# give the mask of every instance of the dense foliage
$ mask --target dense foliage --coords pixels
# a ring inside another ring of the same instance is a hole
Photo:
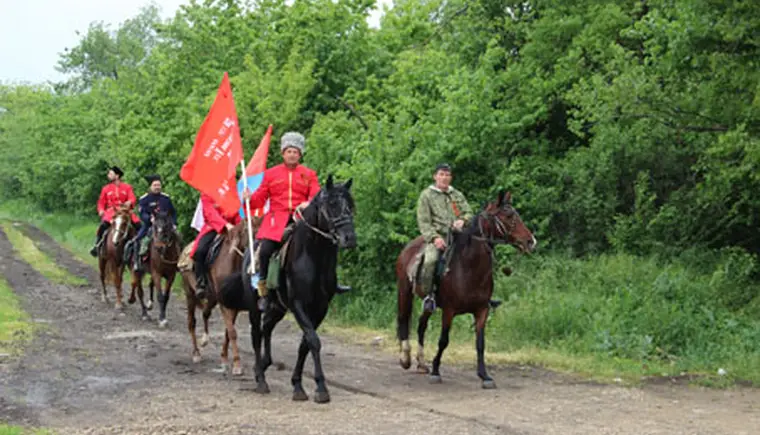
[[[290,7],[282,0],[208,0],[182,7],[172,19],[163,23],[152,6],[114,30],[100,23],[92,24],[78,45],[62,54],[59,66],[71,79],[51,85],[7,85],[0,88],[0,197],[29,199],[48,210],[83,214],[95,220],[95,203],[108,163],[126,168],[126,180],[140,190],[146,187],[142,174],[159,172],[180,211],[182,228],[186,231],[199,194],[178,179],[179,168],[188,154],[224,71],[230,72],[247,156],[251,155],[269,123],[274,124],[276,137],[291,129],[307,134],[306,162],[324,178],[332,172],[340,179],[354,177],[360,249],[343,257],[355,285],[368,291],[391,288],[393,260],[403,244],[416,234],[414,205],[436,162],[449,161],[455,168],[455,183],[476,207],[502,186],[512,190],[518,210],[539,238],[540,249],[577,257],[609,253],[673,257],[687,250],[693,263],[723,273],[712,293],[697,293],[684,274],[676,291],[654,275],[654,286],[673,300],[687,296],[696,303],[685,312],[701,313],[703,303],[722,313],[750,306],[756,295],[753,282],[760,245],[760,9],[742,0],[471,0],[397,0],[376,30],[365,23],[374,0],[295,0]],[[640,341],[650,333],[636,330],[634,349],[656,345]],[[628,299],[622,310],[635,317],[637,302]],[[760,329],[756,324],[741,334],[758,338]],[[724,260],[698,260],[713,251]],[[663,324],[658,340],[666,340],[669,324]],[[616,337],[607,335],[605,344],[614,347]],[[273,145],[270,163],[280,159]],[[683,350],[680,341],[666,352]]]

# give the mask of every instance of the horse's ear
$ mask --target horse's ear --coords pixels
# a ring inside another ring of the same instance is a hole
[[[349,180],[345,182],[344,186],[347,190],[351,190],[350,189],[352,185],[352,178],[349,178]]]
[[[505,203],[511,205],[512,203],[512,199],[511,192],[507,191],[504,191],[502,197],[502,203]]]
[[[333,178],[332,174],[329,174],[327,179],[326,184],[327,189],[331,189],[333,186]]]

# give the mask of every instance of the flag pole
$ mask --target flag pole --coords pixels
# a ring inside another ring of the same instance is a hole
[[[252,226],[250,208],[250,203],[249,198],[246,198],[244,202],[245,202],[247,228],[249,247],[251,254],[251,259],[249,269],[250,274],[252,275],[256,273],[254,257],[254,250],[253,241]],[[244,159],[241,159],[242,176],[243,180],[243,193],[245,193],[248,188],[246,170]]]

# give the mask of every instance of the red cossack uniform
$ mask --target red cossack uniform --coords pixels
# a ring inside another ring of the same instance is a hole
[[[241,220],[238,210],[230,215],[225,215],[220,207],[216,205],[211,197],[202,193],[200,198],[204,222],[204,224],[194,241],[190,254],[191,258],[194,256],[199,240],[205,235],[212,231],[217,233],[221,233],[227,224],[237,225]]]
[[[285,228],[290,217],[297,206],[303,202],[311,201],[320,189],[317,173],[313,170],[301,164],[290,170],[285,164],[280,164],[265,171],[261,184],[251,197],[250,202],[251,209],[262,208],[269,198],[269,210],[264,216],[256,236],[257,239],[268,239],[280,243]]]
[[[102,188],[97,205],[98,213],[104,212],[101,218],[103,222],[111,223],[115,213],[116,209],[129,200],[131,207],[135,206],[137,201],[132,188],[129,184],[122,182],[117,185],[113,183],[109,183]],[[134,224],[141,222],[133,211],[130,215]]]

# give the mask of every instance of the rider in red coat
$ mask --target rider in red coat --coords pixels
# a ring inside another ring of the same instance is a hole
[[[100,244],[103,233],[110,226],[116,210],[121,206],[125,205],[132,209],[136,203],[136,198],[132,188],[129,184],[122,182],[123,171],[118,166],[114,166],[109,169],[107,175],[110,183],[104,186],[101,191],[97,205],[98,213],[101,219],[101,223],[97,231],[95,244],[89,253],[96,258],[97,250]],[[137,225],[141,222],[133,212],[131,215],[133,224]]]
[[[270,257],[280,248],[284,231],[291,220],[296,209],[305,207],[320,190],[319,182],[315,171],[299,163],[305,146],[305,139],[300,133],[288,132],[281,137],[281,153],[284,163],[271,168],[265,171],[261,185],[250,197],[250,209],[262,208],[269,199],[269,210],[264,216],[257,234],[256,238],[260,245],[259,252],[258,275],[259,309],[265,310],[267,290],[266,283]],[[350,290],[350,287],[338,285],[337,293],[344,293]]]
[[[206,289],[208,285],[208,274],[206,260],[210,246],[217,234],[221,233],[225,230],[230,230],[242,220],[237,210],[233,213],[228,215],[224,214],[223,210],[219,207],[209,195],[201,194],[201,202],[204,224],[194,242],[190,255],[195,261],[196,289],[196,294],[197,298],[203,300],[206,296]]]

